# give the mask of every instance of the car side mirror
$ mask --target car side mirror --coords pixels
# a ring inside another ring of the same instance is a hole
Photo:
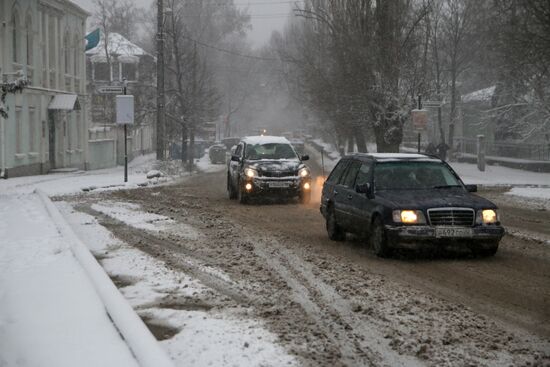
[[[372,198],[372,188],[370,184],[371,183],[366,183],[362,184],[356,185],[355,189],[357,193],[366,194],[366,195],[368,198]]]
[[[477,185],[473,184],[468,184],[470,185],[465,185],[467,191],[470,192],[474,193],[478,191],[478,189]]]
[[[303,155],[301,158],[302,161],[306,161],[310,159],[309,155]]]
[[[240,162],[240,157],[236,155],[232,155],[231,157],[231,161],[238,162]]]

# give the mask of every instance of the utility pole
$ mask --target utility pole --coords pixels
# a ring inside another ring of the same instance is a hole
[[[157,24],[157,100],[157,115],[156,138],[156,154],[157,160],[165,160],[165,119],[164,106],[165,102],[164,91],[164,17],[163,0],[157,0]]]
[[[192,84],[192,107],[191,120],[189,124],[189,137],[188,160],[188,170],[191,172],[193,168],[194,160],[194,141],[195,127],[197,116],[197,77],[197,44],[194,40],[193,49],[193,56],[192,75],[193,79]]]
[[[421,153],[421,133],[419,130],[417,138],[418,149],[418,153]],[[422,98],[420,94],[418,96],[418,110],[422,110]]]
[[[128,162],[127,143],[127,124],[124,124],[124,183],[128,182]],[[127,95],[127,81],[125,77],[123,80],[123,95]]]

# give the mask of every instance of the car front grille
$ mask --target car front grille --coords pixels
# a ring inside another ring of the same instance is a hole
[[[295,172],[293,171],[264,171],[260,174],[264,177],[287,177],[296,176]]]
[[[429,220],[431,225],[452,226],[473,226],[475,217],[474,210],[470,208],[433,208],[428,210],[428,214]]]

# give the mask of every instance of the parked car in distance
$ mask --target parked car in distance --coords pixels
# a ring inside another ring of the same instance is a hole
[[[226,150],[229,151],[230,151],[232,147],[238,144],[241,139],[238,137],[226,137],[222,139],[222,144],[226,146]]]
[[[214,164],[225,164],[226,162],[226,154],[227,150],[225,145],[221,144],[214,144],[216,145],[212,145],[209,149],[209,158],[211,163]]]
[[[344,240],[347,232],[367,235],[376,254],[382,257],[390,255],[392,250],[399,247],[417,249],[430,246],[447,247],[466,247],[476,254],[490,256],[497,252],[499,242],[504,234],[504,230],[500,223],[497,206],[493,203],[472,193],[477,191],[477,185],[465,185],[449,165],[437,158],[420,154],[378,154],[356,154],[342,158],[331,172],[323,186],[320,210],[326,221],[326,227],[330,240]]]
[[[311,196],[311,178],[310,169],[302,162],[309,159],[308,155],[299,156],[286,138],[273,136],[253,136],[243,138],[237,146],[228,165],[227,180],[227,188],[230,199],[237,199],[242,203],[248,202],[248,198],[262,196],[289,197],[298,197],[302,203],[309,203]]]

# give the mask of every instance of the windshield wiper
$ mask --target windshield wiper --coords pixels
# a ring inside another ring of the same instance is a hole
[[[436,186],[433,186],[433,188],[438,189],[450,188],[454,188],[461,187],[460,185],[440,185]]]

